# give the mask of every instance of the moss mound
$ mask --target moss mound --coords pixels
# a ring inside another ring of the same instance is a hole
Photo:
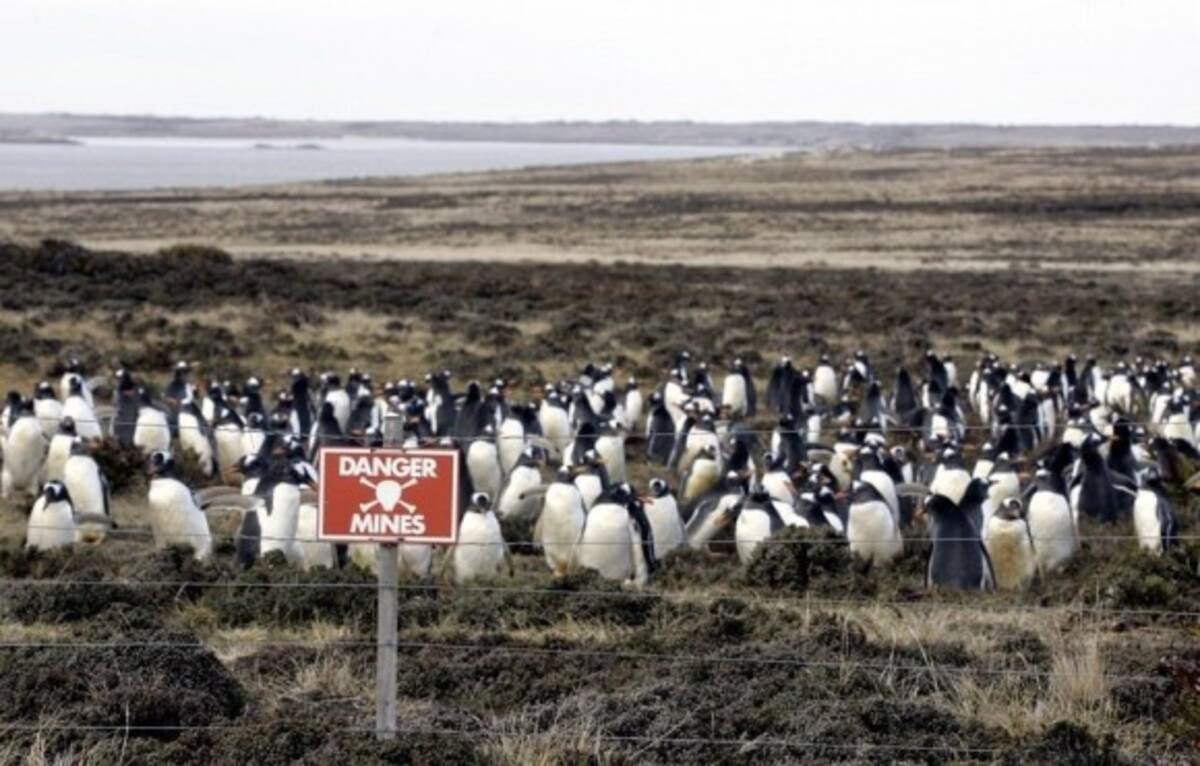
[[[761,545],[746,569],[744,579],[746,584],[802,592],[807,591],[815,578],[843,576],[850,568],[850,555],[848,549],[832,531],[807,528],[786,528],[772,536],[770,544]]]

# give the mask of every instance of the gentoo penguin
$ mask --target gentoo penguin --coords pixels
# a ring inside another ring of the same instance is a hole
[[[478,579],[492,579],[499,575],[507,563],[511,577],[512,563],[496,515],[492,512],[490,497],[485,493],[475,493],[460,520],[458,538],[453,550],[454,582],[459,585]]]
[[[77,431],[80,438],[87,440],[99,440],[102,436],[100,425],[88,396],[85,396],[84,380],[76,375],[68,383],[68,394],[63,405],[63,416],[71,416],[75,422]]]
[[[531,445],[524,449],[511,469],[500,490],[495,512],[500,518],[531,518],[537,513],[538,501],[537,494],[542,485],[541,467],[545,464],[545,454],[541,447]],[[491,512],[490,496],[487,511]]]
[[[268,440],[266,417],[261,412],[251,411],[246,417],[241,433],[241,455],[265,453],[264,447]]]
[[[574,483],[580,493],[585,509],[589,510],[600,496],[610,488],[611,484],[605,467],[599,455],[592,449],[584,453],[582,462],[576,466]]]
[[[743,565],[749,564],[762,543],[785,525],[770,496],[765,490],[759,489],[743,499],[736,510],[737,518],[735,525],[735,542],[739,560]]]
[[[301,483],[310,486],[309,478],[289,464],[277,473],[273,472],[259,482],[254,494],[263,502],[258,517],[262,538],[260,550],[262,556],[276,550],[282,552],[290,563],[302,565],[301,553],[296,549],[296,539],[301,501]]]
[[[524,422],[521,418],[521,410],[511,407],[503,418],[497,430],[497,452],[502,474],[507,477],[516,465],[525,448],[526,442],[526,435]]]
[[[1118,363],[1109,378],[1104,394],[1103,400],[1106,405],[1114,411],[1124,415],[1132,414],[1133,400],[1133,385],[1128,366],[1124,361]]]
[[[977,527],[963,507],[943,495],[932,495],[926,499],[925,508],[928,517],[932,547],[926,570],[925,584],[927,588],[948,588],[966,590],[992,590],[995,586],[995,578],[990,559],[981,539]],[[987,493],[982,480],[974,480],[975,492],[969,489],[967,495],[979,503]]]
[[[184,401],[194,397],[195,390],[188,378],[191,366],[185,361],[179,361],[175,366],[172,377],[163,391],[163,406],[172,430],[171,434],[176,435],[178,411]]]
[[[1078,546],[1076,524],[1066,496],[1066,489],[1059,474],[1040,466],[1035,475],[1033,484],[1027,492],[1026,517],[1036,555],[1038,570],[1043,577],[1059,569],[1069,561]]]
[[[635,432],[642,415],[644,404],[643,396],[639,388],[638,380],[634,377],[629,377],[627,383],[623,398],[624,414],[624,425],[628,432]]]
[[[80,394],[84,399],[89,407],[94,407],[94,398],[90,387],[85,377],[85,370],[79,358],[71,358],[66,365],[65,371],[60,380],[60,390],[61,396],[65,401],[69,396],[74,382],[78,381],[80,385]]]
[[[783,356],[773,369],[769,379],[766,394],[766,406],[781,414],[790,410],[792,385],[796,374],[791,358],[787,356]]]
[[[599,424],[594,448],[608,471],[610,481],[614,483],[625,483],[627,479],[627,474],[625,448],[625,433],[623,425],[615,418]]]
[[[220,471],[223,475],[227,475],[234,469],[245,454],[242,438],[242,430],[243,422],[241,417],[235,410],[227,407],[219,413],[214,432],[217,464]]]
[[[584,501],[575,483],[572,469],[562,466],[556,474],[554,481],[547,486],[543,498],[542,509],[537,522],[535,541],[540,542],[547,563],[556,577],[565,576],[574,565],[579,541],[583,532],[586,516]]]
[[[689,547],[703,549],[732,522],[736,521],[738,507],[746,495],[747,489],[744,477],[732,472],[727,474],[722,482],[700,497],[688,509],[685,521],[685,531]]]
[[[291,426],[292,432],[306,437],[311,430],[316,410],[311,394],[309,377],[299,368],[293,368],[290,373],[290,391],[292,399]]]
[[[808,526],[816,528],[825,527],[831,529],[839,535],[844,535],[847,519],[842,510],[838,505],[833,491],[827,486],[816,484],[810,486],[799,496],[797,510],[800,516],[806,521]]]
[[[644,585],[656,567],[651,528],[640,500],[632,495],[628,485],[615,485],[602,495],[588,513],[580,546],[578,562],[582,568],[595,570],[606,579],[617,581],[629,581],[636,585]]]
[[[1158,554],[1170,547],[1175,543],[1178,532],[1178,526],[1173,506],[1167,495],[1157,468],[1151,465],[1144,471],[1142,485],[1138,492],[1134,505],[1134,524],[1140,548]]]
[[[326,446],[338,446],[346,442],[345,432],[339,424],[335,412],[334,403],[326,401],[322,405],[308,437],[309,458],[311,463],[318,464],[320,450]],[[218,431],[218,447],[220,435]]]
[[[891,401],[891,410],[900,426],[909,429],[919,427],[923,420],[925,411],[918,398],[910,373],[902,366],[898,371]]]
[[[647,441],[646,452],[648,459],[652,462],[662,465],[666,465],[674,451],[676,438],[676,424],[664,403],[662,395],[656,392],[650,397],[650,412],[647,419],[645,436]]]
[[[65,416],[59,423],[58,432],[51,438],[45,461],[44,474],[45,481],[62,481],[64,464],[71,454],[71,447],[77,436],[73,419]]]
[[[730,413],[733,418],[753,418],[756,414],[756,396],[753,379],[743,359],[739,358],[734,360],[730,373],[726,376],[722,390],[722,407],[729,407]]]
[[[301,502],[298,511],[296,538],[294,549],[299,559],[301,568],[306,572],[318,567],[334,569],[344,566],[348,555],[347,546],[326,542],[319,539],[319,520],[317,503]]]
[[[886,502],[898,525],[900,520],[900,503],[894,480],[883,467],[878,448],[867,446],[863,446],[858,452],[857,460],[858,480],[872,485],[877,491],[880,497]]]
[[[1071,483],[1070,500],[1072,510],[1077,521],[1081,514],[1104,523],[1117,523],[1124,509],[1132,506],[1132,502],[1124,502],[1121,493],[1136,494],[1136,490],[1117,486],[1105,460],[1099,450],[1103,437],[1093,432],[1085,440],[1081,448],[1081,456]]]
[[[176,477],[174,459],[166,451],[155,451],[149,456],[148,463],[150,478],[148,497],[149,517],[156,547],[160,549],[175,545],[185,545],[193,548],[194,556],[198,560],[207,558],[212,553],[212,540],[206,515],[198,506],[190,489]]]
[[[661,561],[668,553],[684,544],[685,532],[678,504],[674,494],[665,480],[656,477],[649,483],[649,496],[642,498],[645,510],[652,531],[655,558]]]
[[[47,448],[46,439],[34,413],[32,401],[25,399],[20,402],[15,411],[15,418],[9,426],[4,448],[4,460],[2,472],[2,496],[7,499],[16,491],[36,493],[39,476],[42,470]]]
[[[545,394],[539,406],[537,416],[543,434],[552,446],[555,458],[561,460],[571,441],[571,427],[566,407],[556,389],[548,385]]]
[[[677,368],[672,370],[669,379],[664,385],[662,396],[664,405],[669,413],[677,429],[685,417],[684,405],[690,397],[685,385],[685,372]]]
[[[138,392],[139,400],[138,414],[133,439],[133,444],[141,448],[146,455],[159,451],[165,451],[169,449],[171,441],[171,431],[168,419],[168,414],[154,404],[145,388],[140,388]]]
[[[63,482],[71,499],[76,514],[90,516],[97,519],[111,519],[109,485],[94,458],[90,455],[83,439],[77,437],[72,444],[71,453],[64,465],[63,474]],[[77,524],[77,542],[96,542],[103,537],[105,529],[93,524]]]
[[[339,376],[335,374],[330,374],[325,377],[324,384],[325,389],[322,403],[332,405],[332,414],[338,425],[340,433],[346,433],[348,428],[352,404],[351,399],[346,390],[341,387],[341,381]]]
[[[196,457],[204,476],[211,477],[216,467],[212,432],[194,398],[188,398],[182,402],[177,419],[180,448],[191,451]]]
[[[944,496],[956,504],[961,501],[971,480],[971,476],[965,469],[961,453],[957,448],[947,447],[942,451],[936,473],[929,486],[931,493]]]
[[[988,531],[987,519],[1009,498],[1017,498],[1020,494],[1020,482],[1012,461],[1007,453],[1000,453],[995,458],[991,472],[987,477],[988,488],[987,499],[983,507],[983,524],[981,528],[982,535],[986,538]]]
[[[694,503],[701,497],[716,487],[721,480],[722,470],[722,462],[719,447],[715,444],[707,444],[693,461],[680,484],[679,501],[689,519],[692,512]]]
[[[819,403],[827,407],[832,407],[839,402],[839,391],[837,374],[827,354],[822,354],[816,367],[813,372],[813,392]]]
[[[26,549],[45,551],[72,545],[75,541],[75,530],[74,511],[69,494],[63,484],[58,481],[49,481],[44,486],[41,494],[35,502],[29,517],[25,543]]]
[[[476,490],[486,493],[491,497],[498,497],[502,479],[502,474],[495,439],[495,430],[489,422],[476,437],[471,440],[466,452],[466,463],[472,485]]]
[[[111,433],[118,443],[124,446],[132,445],[140,404],[139,387],[128,370],[121,369],[116,372],[116,382],[113,395],[114,417],[111,427]]]
[[[43,380],[36,386],[34,394],[34,413],[42,429],[44,435],[47,440],[51,439],[57,431],[59,423],[63,415],[62,405],[57,399],[54,394],[53,388],[49,382]]]
[[[768,452],[763,456],[764,472],[761,482],[762,488],[767,491],[773,500],[790,505],[795,505],[798,499],[798,493],[789,474],[786,469],[784,459],[775,452]]]
[[[1013,495],[1004,499],[986,522],[985,546],[992,563],[996,585],[999,590],[1023,590],[1030,584],[1037,570],[1038,564],[1030,530],[1023,513],[1020,499]]]
[[[846,528],[846,534],[852,554],[875,565],[887,565],[903,552],[903,541],[896,516],[875,487],[867,482],[857,481],[851,487]]]

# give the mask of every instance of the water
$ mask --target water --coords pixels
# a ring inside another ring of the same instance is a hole
[[[565,144],[419,141],[398,139],[204,139],[177,138],[74,138],[80,144],[0,144],[0,190],[33,189],[147,189],[165,187],[224,186],[372,176],[405,176],[553,165],[702,157],[746,153],[757,150],[735,147],[658,146],[617,144]],[[303,144],[321,148],[302,149]]]

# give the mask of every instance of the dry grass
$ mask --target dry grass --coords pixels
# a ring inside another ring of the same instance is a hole
[[[564,763],[582,763],[603,764],[615,762],[625,762],[627,759],[605,749],[600,738],[603,734],[596,719],[596,702],[583,698],[556,710],[553,718],[548,725],[540,725],[534,716],[525,714],[511,716],[494,720],[491,727],[491,735],[483,744],[483,753],[491,762],[515,766],[551,766]]]

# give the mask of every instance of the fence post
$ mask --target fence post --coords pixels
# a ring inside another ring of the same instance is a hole
[[[378,547],[379,571],[378,575],[377,630],[377,691],[376,736],[382,740],[393,739],[396,735],[397,661],[398,618],[397,610],[398,568],[398,549],[396,543],[380,543]]]

